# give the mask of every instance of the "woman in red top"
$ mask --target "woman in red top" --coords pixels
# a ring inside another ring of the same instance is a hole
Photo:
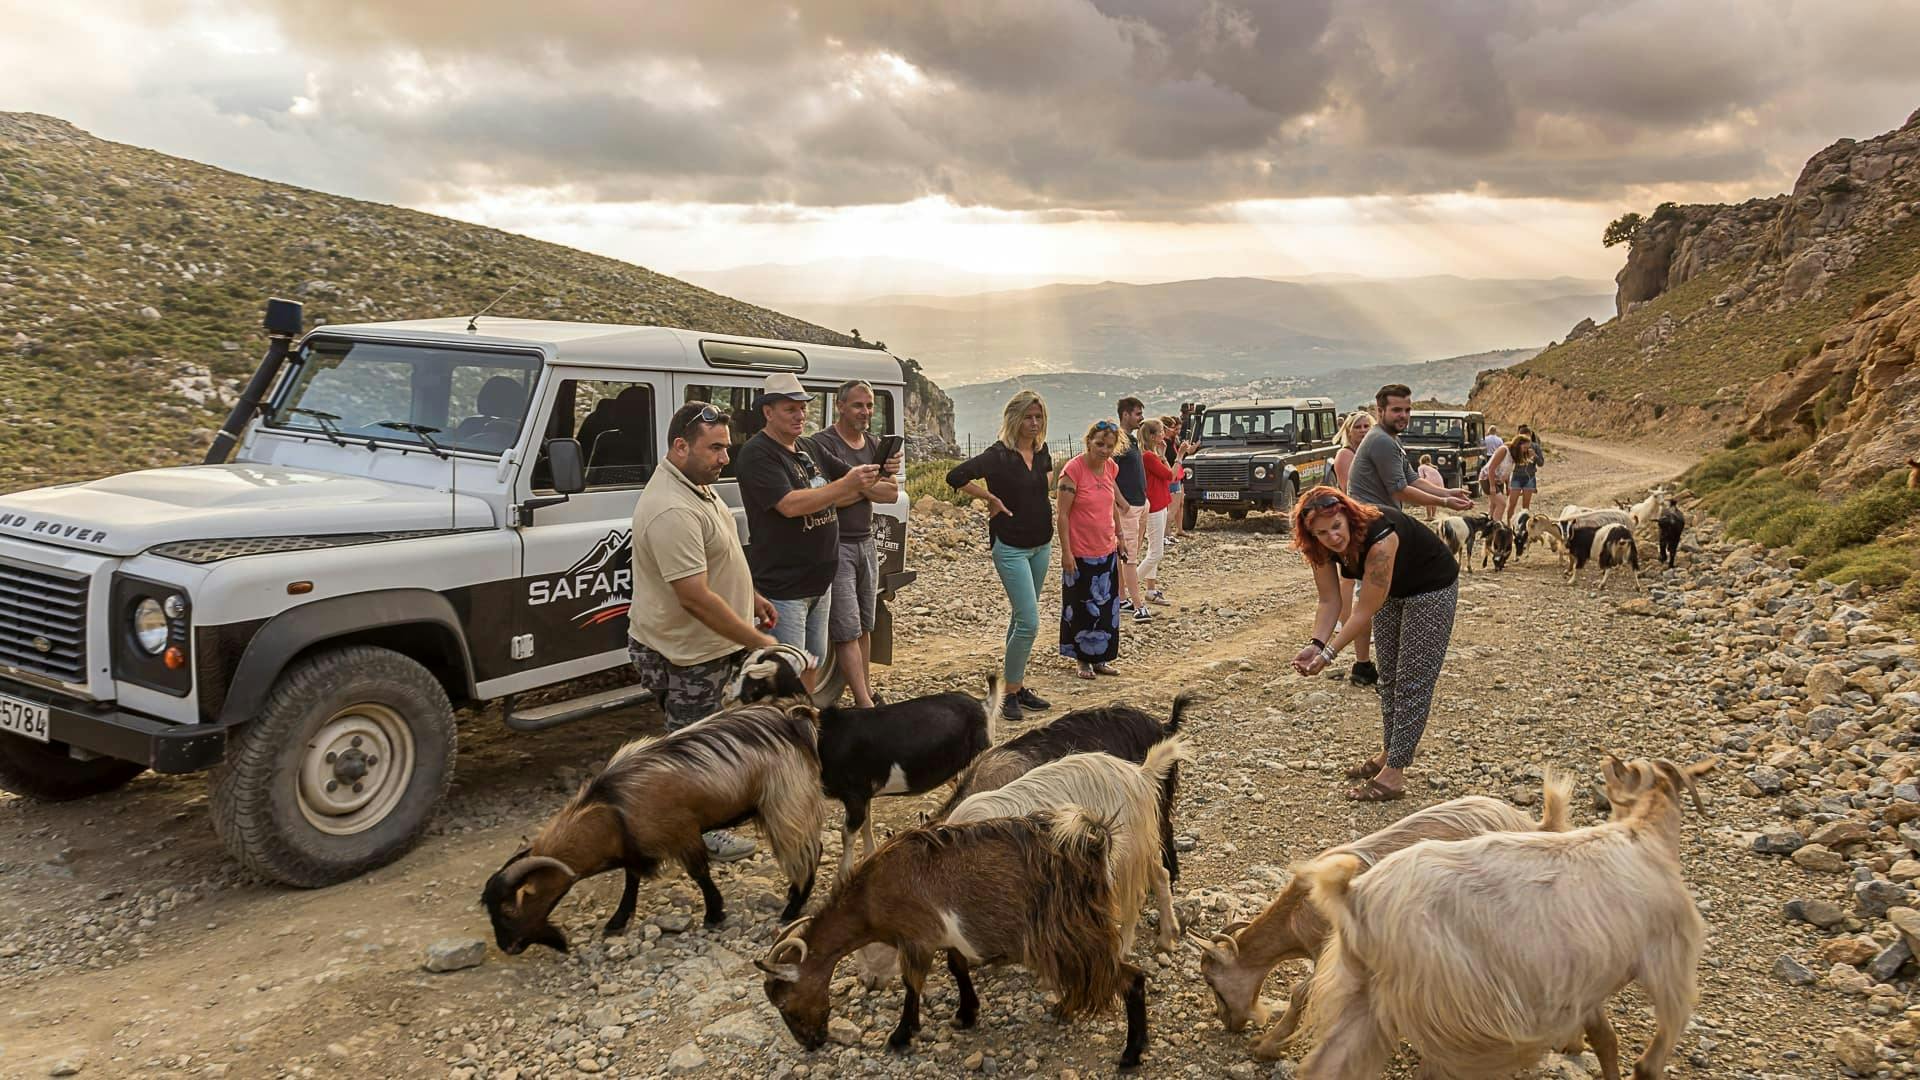
[[[1146,601],[1162,604],[1166,600],[1158,586],[1157,571],[1164,557],[1168,513],[1172,499],[1170,488],[1174,475],[1162,452],[1166,434],[1164,424],[1158,420],[1146,420],[1137,431],[1144,449],[1143,464],[1145,469],[1148,513],[1146,524],[1147,552],[1140,566],[1139,574]],[[1136,621],[1148,621],[1151,617],[1144,605],[1135,614]]]

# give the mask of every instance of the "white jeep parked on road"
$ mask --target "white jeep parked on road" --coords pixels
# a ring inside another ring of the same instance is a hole
[[[644,327],[478,317],[322,327],[302,336],[299,305],[268,303],[269,350],[203,465],[159,469],[0,496],[0,788],[31,798],[62,801],[115,789],[147,769],[177,774],[210,768],[213,826],[236,858],[267,877],[303,887],[335,883],[397,858],[420,838],[453,775],[456,709],[501,699],[507,725],[528,732],[635,703],[646,694],[628,685],[532,709],[516,709],[514,696],[627,665],[631,514],[639,491],[663,456],[666,421],[683,402],[708,400],[752,427],[752,398],[768,372],[794,371],[815,394],[816,427],[830,423],[831,389],[847,379],[867,380],[875,390],[874,434],[900,433],[907,410],[902,366],[887,352]],[[915,576],[903,568],[907,499],[875,508],[883,596],[873,659],[892,659],[885,600]],[[718,484],[746,533],[736,483]],[[820,694],[837,698],[842,681],[829,673]]]

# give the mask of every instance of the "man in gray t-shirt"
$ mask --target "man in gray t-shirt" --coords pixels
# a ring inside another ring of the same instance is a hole
[[[1410,424],[1411,392],[1405,385],[1391,384],[1381,388],[1376,395],[1376,424],[1361,443],[1349,475],[1348,494],[1358,501],[1381,507],[1400,509],[1402,505],[1442,506],[1461,511],[1471,510],[1474,504],[1465,489],[1449,489],[1421,480],[1397,438]]]

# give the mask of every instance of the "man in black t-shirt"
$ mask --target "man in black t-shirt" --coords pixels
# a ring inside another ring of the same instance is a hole
[[[749,526],[748,557],[756,589],[772,603],[778,618],[770,632],[781,642],[804,650],[818,663],[827,655],[830,596],[838,561],[837,507],[860,501],[879,480],[881,467],[870,464],[849,467],[832,455],[819,452],[802,434],[811,397],[792,373],[769,375],[756,404],[765,418],[765,428],[749,440],[739,452],[736,471]],[[806,675],[811,688],[814,671]]]

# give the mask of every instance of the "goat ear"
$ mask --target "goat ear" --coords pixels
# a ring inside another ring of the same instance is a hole
[[[797,965],[791,964],[778,964],[763,960],[755,960],[755,966],[769,977],[786,982],[798,982],[800,975]]]

